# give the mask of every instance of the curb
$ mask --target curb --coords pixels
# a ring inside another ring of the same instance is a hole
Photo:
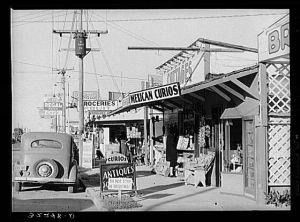
[[[97,208],[102,211],[110,211],[104,207],[102,201],[97,197],[97,193],[95,192],[93,188],[86,188],[85,192],[88,194]]]
[[[81,174],[79,174],[78,178],[80,182],[84,187],[85,188],[85,192],[90,198],[93,202],[96,207],[101,211],[108,211],[107,209],[103,207],[103,203],[99,199],[97,196],[97,194],[93,188],[94,187],[90,187],[81,180]]]

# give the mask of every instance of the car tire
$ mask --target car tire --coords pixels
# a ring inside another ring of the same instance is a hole
[[[14,185],[14,190],[18,192],[20,192],[22,189],[22,183],[20,182],[15,182]]]
[[[52,168],[52,172],[50,176],[48,177],[51,178],[55,178],[58,174],[58,167],[55,161],[51,159],[45,159],[41,160],[35,163],[33,167],[35,176],[40,177],[41,177],[38,173],[38,167],[44,163],[46,163],[48,165]]]

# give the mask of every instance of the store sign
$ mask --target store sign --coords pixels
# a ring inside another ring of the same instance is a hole
[[[61,93],[58,93],[54,94],[44,94],[44,102],[62,102],[63,94]]]
[[[82,163],[82,167],[92,169],[93,157],[93,141],[91,141],[87,140],[87,142],[83,142],[83,148]]]
[[[129,190],[136,189],[136,169],[134,163],[119,163],[117,164],[101,164],[100,167],[100,187],[101,191],[107,191],[110,189],[109,186],[109,178],[127,178],[131,179],[134,183],[131,183],[131,189]]]
[[[96,91],[84,91],[83,94],[83,100],[97,100],[98,98],[98,92]],[[73,93],[73,97],[77,99],[78,99],[79,95],[79,92],[78,91],[74,91]]]
[[[108,189],[113,190],[132,190],[133,186],[132,187],[133,183],[133,182],[132,178],[109,178],[108,181]]]
[[[136,104],[138,104],[150,102],[157,101],[161,100],[175,97],[180,96],[180,94],[179,83],[171,83],[173,84],[164,85],[162,86],[149,89],[131,93],[129,95],[130,99],[130,103],[131,105]]]
[[[128,160],[126,156],[122,154],[118,153],[114,153],[114,154],[109,155],[107,158],[106,162],[107,164],[112,163],[128,163]]]
[[[55,117],[57,115],[62,115],[62,110],[44,110],[44,115],[49,116]]]
[[[272,60],[277,59],[284,56],[289,55],[290,51],[290,33],[289,20],[289,16],[285,16],[270,27],[261,33],[260,33],[258,37],[259,55],[259,60],[260,62]]]
[[[128,94],[127,96],[122,99],[122,107],[124,107],[130,105],[130,98]]]
[[[44,102],[44,110],[62,110],[63,104],[64,103],[58,102]]]
[[[83,105],[85,110],[114,110],[118,108],[117,101],[115,100],[93,100],[89,101],[83,101]]]

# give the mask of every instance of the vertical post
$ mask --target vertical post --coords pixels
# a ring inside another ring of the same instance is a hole
[[[83,58],[81,57],[79,57],[79,95],[78,99],[79,117],[79,133],[80,137],[79,142],[79,146],[80,156],[79,165],[82,166],[83,145],[83,141],[84,125],[84,119],[83,100]]]
[[[121,189],[118,189],[118,200],[122,201],[121,200]]]
[[[63,111],[62,109],[63,115],[63,131],[65,134],[66,130],[66,106],[65,91],[65,72],[63,69],[62,73],[62,77],[63,91]]]
[[[260,115],[258,119],[258,124],[256,124],[257,128],[256,137],[257,135],[256,144],[256,156],[257,160],[256,162],[257,184],[257,202],[263,204],[265,201],[264,197],[264,192],[267,192],[268,170],[268,153],[267,128],[268,124],[267,107],[267,86],[266,65],[261,63],[259,65],[259,71],[260,99],[259,108],[260,106]]]
[[[147,133],[148,135],[147,130],[147,126],[148,112],[148,108],[146,105],[144,108],[144,144],[146,153],[145,154],[145,164],[148,164],[147,156],[148,148],[148,142]]]
[[[83,141],[84,125],[84,119],[83,100],[83,81],[84,83],[83,74],[83,55],[80,55],[79,58],[79,95],[78,99],[79,117],[79,133],[80,137],[79,142],[79,150],[80,152],[79,165],[82,166],[83,145]],[[80,14],[79,31],[82,36],[82,10],[80,10]],[[79,37],[77,36],[76,36],[77,38]],[[79,34],[78,32],[77,35]]]
[[[209,53],[210,46],[209,44],[205,44],[205,50],[206,50],[208,51],[204,52],[204,77],[206,77],[210,72],[210,51]]]
[[[68,118],[67,124],[68,122],[68,132],[70,135],[70,111],[69,96],[69,81],[68,83],[68,98],[67,96],[68,100],[67,98],[68,110],[68,117],[67,120]]]
[[[149,156],[150,160],[150,165],[152,166],[154,164],[153,157],[153,135],[154,137],[153,132],[153,123],[154,125],[153,118],[153,108],[150,108],[150,130],[149,134],[150,140],[150,152],[149,150],[150,154]]]

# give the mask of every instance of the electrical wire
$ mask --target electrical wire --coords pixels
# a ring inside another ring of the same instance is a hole
[[[18,17],[13,17],[17,20],[22,19],[29,16],[35,16],[36,15],[44,12],[48,10],[41,10],[43,11],[35,12],[36,13],[30,12],[29,14],[18,16],[20,17],[16,16]],[[15,11],[17,10],[12,10]],[[17,13],[16,11],[15,13]]]
[[[46,68],[50,69],[53,67],[49,66],[41,65],[25,62],[14,60],[13,61],[13,62],[22,64],[27,65],[33,66]],[[107,76],[111,77],[111,76],[115,77],[120,78],[120,76],[119,75],[103,74],[91,72],[84,72],[87,74],[94,75],[96,74],[102,77]],[[125,79],[140,80],[147,80],[147,78],[142,78],[128,77],[124,77],[124,76],[121,78]],[[70,72],[79,72],[79,70],[70,70]],[[15,71],[16,73],[19,71]],[[47,72],[46,70],[45,72]]]
[[[98,95],[100,98],[98,99],[101,99],[100,92],[99,82],[98,75],[95,75],[96,79],[97,87]],[[94,55],[92,52],[92,61],[95,74],[96,73],[96,69]],[[92,48],[91,38],[89,38],[90,48]],[[87,16],[87,22],[88,20],[88,14]],[[88,24],[87,25],[88,27]]]
[[[114,78],[113,74],[112,76],[112,71],[107,59],[105,55],[104,51],[98,38],[96,38],[98,45],[100,49],[101,54],[104,60],[108,70],[112,77],[113,82],[115,86],[116,87],[118,92],[120,92],[120,90],[116,81]],[[91,25],[94,30],[94,26],[92,22],[91,21]]]
[[[40,23],[37,21],[12,21],[14,29],[16,27],[18,27],[29,24],[34,23]],[[64,13],[65,12],[57,12],[59,13],[63,13],[62,15],[57,15],[54,17],[60,17],[64,15]],[[47,16],[50,14],[51,16],[51,13],[48,13]],[[41,17],[45,16],[47,15],[44,15]],[[49,24],[51,22],[50,20]],[[47,19],[49,18],[44,18]]]
[[[91,22],[137,22],[156,21],[166,21],[185,20],[191,20],[210,19],[215,19],[234,18],[246,17],[265,16],[284,15],[290,14],[288,13],[269,13],[267,14],[254,14],[236,15],[232,15],[224,16],[226,15],[220,16],[208,16],[188,17],[183,17],[163,18],[155,18],[135,19],[121,19],[103,20],[94,20]],[[52,21],[47,21],[37,20],[35,21],[31,21],[29,22],[44,23],[48,23]],[[17,22],[21,22],[19,21],[14,21]],[[57,21],[60,22],[64,22],[62,21]],[[72,22],[70,21],[65,21],[68,22]]]

